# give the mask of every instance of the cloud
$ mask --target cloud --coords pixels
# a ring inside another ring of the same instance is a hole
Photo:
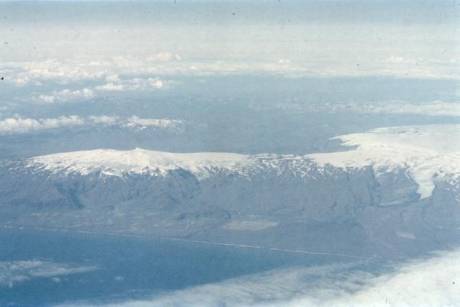
[[[45,94],[40,95],[35,99],[44,103],[51,103],[71,101],[83,99],[84,100],[90,99],[95,97],[95,94],[93,90],[88,88],[84,88],[79,90],[72,90],[66,89],[58,91],[54,91],[50,94],[45,95]]]
[[[423,59],[419,58],[420,59],[412,58],[407,58],[400,56],[391,56],[384,60],[384,62],[392,64],[415,64],[418,62],[423,62]]]
[[[101,116],[90,116],[89,119],[91,121],[95,124],[111,125],[115,125],[118,123],[119,119],[118,117],[103,115]]]
[[[107,92],[139,91],[167,89],[174,82],[170,80],[164,80],[154,77],[121,79],[118,74],[108,74],[104,79],[105,83],[98,85],[77,89],[67,89],[55,90],[49,93],[40,94],[33,97],[34,101],[41,103],[51,104],[55,103],[83,101],[89,100]],[[25,83],[20,80],[19,84],[22,85]],[[34,85],[38,85],[37,80]],[[18,80],[15,82],[18,84]]]
[[[154,76],[177,76],[187,75],[196,76],[242,74],[276,74],[293,77],[313,76],[332,77],[340,76],[345,77],[388,76],[406,78],[448,79],[460,79],[458,60],[448,56],[436,59],[432,59],[404,54],[393,55],[379,54],[374,57],[366,59],[353,57],[345,59],[330,55],[319,58],[276,57],[270,58],[263,58],[231,57],[223,59],[193,57],[185,59],[173,52],[166,51],[153,54],[115,56],[109,55],[95,58],[79,57],[64,59],[52,59],[44,61],[13,62],[0,64],[0,71],[5,71],[6,81],[21,86],[28,84],[39,85],[48,81],[52,81],[62,84],[84,81],[105,81],[106,83],[98,85],[96,90],[107,91],[116,91],[161,88],[166,84]],[[117,76],[116,80],[111,78]]]
[[[313,111],[328,112],[332,113],[337,112],[349,112],[371,114],[389,114],[412,115],[435,116],[449,116],[460,117],[460,102],[452,102],[436,101],[415,103],[403,101],[386,101],[382,102],[358,103],[324,103],[318,104],[290,103],[288,104],[284,103],[276,105],[276,108],[295,111]]]
[[[272,306],[301,307],[326,306],[338,307],[349,306],[361,307],[370,306],[456,306],[460,300],[459,282],[460,270],[460,251],[456,250],[424,260],[413,261],[402,265],[396,265],[391,269],[387,269],[385,273],[376,273],[368,270],[360,269],[360,264],[347,264],[323,266],[299,267],[271,271],[227,280],[220,282],[184,289],[142,300],[131,300],[114,304],[119,307],[166,306]]]
[[[140,90],[157,89],[162,89],[165,85],[170,83],[157,78],[136,78],[125,80],[116,79],[113,75],[107,78],[109,82],[95,87],[95,90],[104,91],[125,91]]]
[[[141,118],[134,116],[127,118],[122,118],[115,116],[109,116],[105,115],[97,116],[82,117],[74,115],[62,116],[55,118],[38,118],[40,119],[17,117],[12,117],[0,120],[0,135],[17,134],[22,134],[37,131],[54,129],[67,127],[88,126],[116,126],[123,128],[136,130],[155,129],[159,129],[176,132],[182,132],[184,128],[184,122],[180,120],[169,119],[165,118],[160,119],[150,118]]]
[[[103,85],[97,86],[96,85],[96,89],[102,91],[123,91],[125,90],[125,86],[122,84],[113,82],[109,82]]]
[[[179,120],[163,119],[150,119],[140,118],[136,116],[133,116],[122,122],[122,126],[126,127],[139,129],[142,130],[147,128],[152,127],[167,129],[181,129],[184,123]]]
[[[26,133],[39,130],[55,129],[57,128],[66,127],[81,126],[85,124],[85,121],[81,118],[72,114],[71,116],[63,116],[56,118],[35,119],[31,118],[13,117],[0,120],[0,134],[17,134]]]
[[[158,62],[156,61],[164,62],[179,61],[182,59],[180,55],[170,52],[160,52],[158,53],[147,57],[147,60],[149,61]]]
[[[396,102],[392,102],[385,104],[373,104],[357,105],[349,106],[348,110],[351,108],[353,112],[367,113],[390,114],[407,114],[431,116],[453,116],[460,117],[460,102],[452,102],[434,101],[427,103],[420,103]]]
[[[22,70],[20,74],[24,80],[54,80],[67,81],[90,80],[98,79],[104,76],[104,71],[100,69],[99,65],[94,65],[94,62],[90,62],[85,65],[80,65],[84,63],[78,63],[64,62],[51,59],[51,60],[32,62],[25,62],[22,66]]]
[[[78,266],[69,264],[49,262],[50,261],[30,260],[22,260],[20,261],[0,261],[0,287],[13,287],[17,284],[33,279],[40,278],[53,278],[53,281],[59,282],[58,276],[89,272],[98,269],[93,266]]]
[[[0,71],[6,82],[11,82],[18,86],[22,86],[30,83],[32,84],[39,85],[46,81],[53,81],[62,84],[67,84],[82,81],[94,81],[105,80],[109,83],[112,82],[130,88],[136,88],[136,86],[147,87],[150,85],[154,87],[158,87],[159,82],[165,82],[151,76],[146,78],[144,77],[132,78],[132,76],[140,75],[144,76],[152,72],[163,72],[167,71],[171,72],[171,68],[175,67],[173,71],[183,71],[180,56],[174,53],[168,52],[162,52],[141,57],[119,56],[105,57],[101,59],[97,60],[85,58],[76,58],[65,60],[50,59],[43,61],[34,61],[12,62],[0,63]],[[131,76],[132,79],[121,80],[119,75]]]
[[[459,279],[460,273],[459,251],[455,251],[423,261],[414,262],[402,267],[398,268],[395,272],[376,277],[365,279],[365,286],[361,289],[355,292],[349,293],[340,293],[340,286],[333,297],[322,305],[335,306],[417,306],[456,306],[460,301]],[[307,306],[313,301],[308,297],[292,301],[288,306]]]
[[[172,119],[164,118],[141,118],[137,116],[133,116],[126,118],[121,118],[117,116],[109,116],[104,115],[100,116],[90,116],[85,120],[90,124],[102,125],[111,126],[119,126],[119,127],[137,130],[144,130],[150,128],[168,130],[174,131],[178,132],[183,130],[185,123],[181,120]]]

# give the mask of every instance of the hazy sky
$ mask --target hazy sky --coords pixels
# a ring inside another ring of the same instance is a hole
[[[459,7],[455,1],[260,1],[256,3],[247,1],[178,1],[116,1],[93,2],[86,1],[62,2],[0,2],[0,57],[3,63],[57,61],[80,67],[91,65],[93,70],[105,60],[104,66],[128,69],[149,68],[158,73],[190,73],[267,72],[322,75],[388,75],[439,78],[458,78],[458,23]]]

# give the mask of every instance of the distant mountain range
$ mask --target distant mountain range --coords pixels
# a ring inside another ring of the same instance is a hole
[[[233,244],[244,244],[285,249],[296,249],[359,255],[397,255],[445,247],[460,239],[460,125],[439,125],[429,126],[385,128],[363,133],[338,137],[347,148],[343,152],[313,154],[302,156],[269,154],[249,155],[226,153],[170,153],[137,149],[126,151],[105,149],[54,154],[17,161],[3,161],[0,170],[0,222],[6,227],[30,227],[108,233],[118,233],[181,238]]]

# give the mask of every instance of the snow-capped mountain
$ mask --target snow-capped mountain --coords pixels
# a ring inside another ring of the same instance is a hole
[[[62,228],[102,232],[119,232],[193,238],[203,240],[273,246],[282,248],[307,247],[319,250],[367,250],[384,249],[388,240],[400,243],[408,252],[420,245],[413,242],[435,237],[440,245],[459,237],[460,221],[460,125],[382,128],[365,133],[339,136],[347,151],[299,156],[266,154],[248,155],[225,153],[169,153],[138,149],[122,151],[108,149],[52,154],[3,164],[0,174],[0,199],[3,225]]]
[[[180,169],[189,172],[198,177],[204,177],[214,170],[232,170],[237,171],[245,166],[249,161],[249,157],[244,155],[225,153],[173,153],[145,150],[137,148],[129,151],[111,150],[98,150],[64,153],[41,156],[28,160],[28,167],[43,169],[52,173],[59,173],[87,175],[93,173],[98,173],[109,176],[122,176],[130,174],[161,175],[167,175],[168,172]]]

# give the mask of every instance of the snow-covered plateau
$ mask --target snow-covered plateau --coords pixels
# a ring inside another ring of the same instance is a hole
[[[302,156],[270,154],[247,155],[228,153],[171,153],[137,149],[126,151],[106,149],[52,154],[19,161],[3,162],[0,172],[0,189],[1,223],[7,227],[19,226],[183,238],[218,243],[308,251],[343,253],[351,255],[396,255],[449,246],[460,239],[460,125],[431,125],[382,128],[363,133],[351,134],[337,137],[344,147],[340,152],[311,154]]]

